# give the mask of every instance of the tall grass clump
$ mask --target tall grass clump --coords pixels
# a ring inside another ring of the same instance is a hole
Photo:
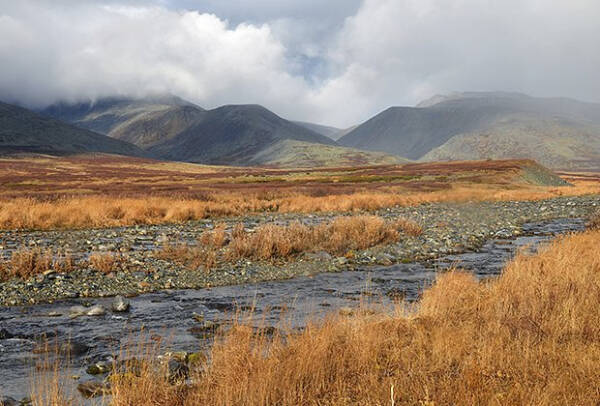
[[[333,185],[322,191],[318,189],[295,192],[285,191],[262,192],[256,188],[247,192],[214,190],[208,199],[202,195],[185,197],[140,195],[133,197],[92,195],[86,196],[69,196],[52,200],[42,200],[31,197],[22,197],[10,199],[0,199],[0,229],[61,229],[123,226],[141,224],[175,223],[201,219],[269,212],[291,213],[336,212],[363,212],[398,206],[412,206],[424,203],[478,201],[537,200],[569,195],[599,194],[599,185],[585,183],[569,188],[522,186],[513,189],[504,186],[480,184],[472,185],[451,184],[447,189],[430,191],[408,191],[397,187],[385,189],[345,191]]]
[[[39,274],[49,271],[64,272],[71,272],[75,267],[75,263],[69,254],[54,254],[51,249],[43,249],[38,247],[30,248],[23,247],[12,252],[9,259],[0,261],[0,281],[4,281],[13,278],[17,278],[28,279]]]
[[[334,255],[344,255],[355,250],[361,250],[382,244],[390,244],[398,241],[403,234],[414,236],[420,235],[423,231],[418,224],[404,219],[389,221],[377,216],[367,215],[337,217],[331,221],[312,226],[306,225],[296,221],[286,225],[267,224],[260,226],[255,230],[245,230],[243,223],[239,223],[229,232],[221,225],[202,234],[197,245],[189,246],[185,244],[167,245],[157,254],[159,258],[180,262],[189,267],[210,269],[220,260],[235,261],[240,259],[267,260],[287,259],[307,252],[324,251]]]

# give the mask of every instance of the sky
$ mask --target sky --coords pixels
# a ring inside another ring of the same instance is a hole
[[[413,105],[434,95],[458,91],[516,91],[538,96],[562,96],[600,103],[600,0],[177,0],[0,0],[0,100],[38,108],[60,101],[77,102],[112,96],[142,97],[146,95],[171,93],[209,109],[225,104],[260,103],[285,118],[315,122],[344,128],[356,124],[393,105]]]

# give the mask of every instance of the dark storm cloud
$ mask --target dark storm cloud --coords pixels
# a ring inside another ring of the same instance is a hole
[[[114,95],[140,95],[159,92],[171,92],[210,108],[225,103],[260,103],[285,116],[343,126],[353,124],[390,105],[413,104],[434,94],[458,90],[510,90],[542,95],[558,95],[600,101],[600,2],[594,0],[547,1],[543,0],[365,0],[296,1],[286,0],[162,0],[148,1],[126,0],[55,0],[0,0],[0,98],[38,106],[61,99],[74,100]]]

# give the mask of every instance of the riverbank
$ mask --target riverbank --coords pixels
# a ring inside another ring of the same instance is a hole
[[[168,243],[193,243],[205,231],[215,228],[216,221],[207,220],[167,225],[149,225],[103,229],[44,231],[0,231],[2,251],[5,258],[20,247],[59,248],[75,259],[88,257],[91,253],[118,256],[119,261],[114,270],[99,270],[89,267],[64,273],[50,271],[25,281],[13,279],[0,284],[0,305],[31,304],[65,299],[122,295],[129,296],[169,289],[201,288],[285,279],[316,274],[322,272],[339,272],[418,261],[433,260],[439,256],[475,250],[492,237],[509,238],[522,234],[522,223],[561,218],[588,218],[600,208],[600,196],[582,196],[533,201],[523,201],[425,204],[413,207],[397,207],[371,212],[386,220],[407,219],[418,223],[424,232],[418,236],[403,235],[399,242],[354,252],[336,257],[320,251],[305,254],[291,261],[254,261],[245,259],[232,262],[223,261],[215,264],[210,270],[187,269],[179,264],[158,258],[157,252]],[[264,224],[289,224],[295,221],[313,225],[332,220],[341,213],[315,214],[267,214],[223,219],[218,221],[231,228],[240,222],[249,233]]]

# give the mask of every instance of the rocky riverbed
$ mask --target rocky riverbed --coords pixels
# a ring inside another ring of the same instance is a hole
[[[31,304],[66,299],[120,295],[131,296],[168,289],[200,288],[277,280],[326,272],[339,272],[418,261],[431,261],[441,256],[476,250],[491,238],[510,238],[523,234],[521,224],[558,218],[586,218],[600,209],[600,196],[580,197],[566,197],[530,202],[489,202],[450,204],[426,204],[415,207],[399,207],[380,210],[374,213],[387,219],[404,218],[414,220],[423,227],[424,233],[417,237],[404,237],[398,243],[357,252],[349,257],[333,257],[324,252],[307,253],[291,261],[283,262],[268,262],[241,260],[234,263],[220,263],[209,272],[185,269],[174,263],[156,258],[155,252],[165,244],[179,242],[194,243],[202,232],[213,228],[216,222],[223,222],[229,227],[240,222],[250,231],[265,223],[289,224],[292,220],[313,225],[341,214],[271,214],[164,225],[145,225],[106,229],[43,231],[0,231],[0,251],[6,259],[19,247],[51,248],[71,255],[75,260],[87,258],[93,252],[119,254],[124,264],[113,272],[103,273],[89,267],[64,274],[50,271],[26,281],[15,279],[0,283],[0,305]]]

